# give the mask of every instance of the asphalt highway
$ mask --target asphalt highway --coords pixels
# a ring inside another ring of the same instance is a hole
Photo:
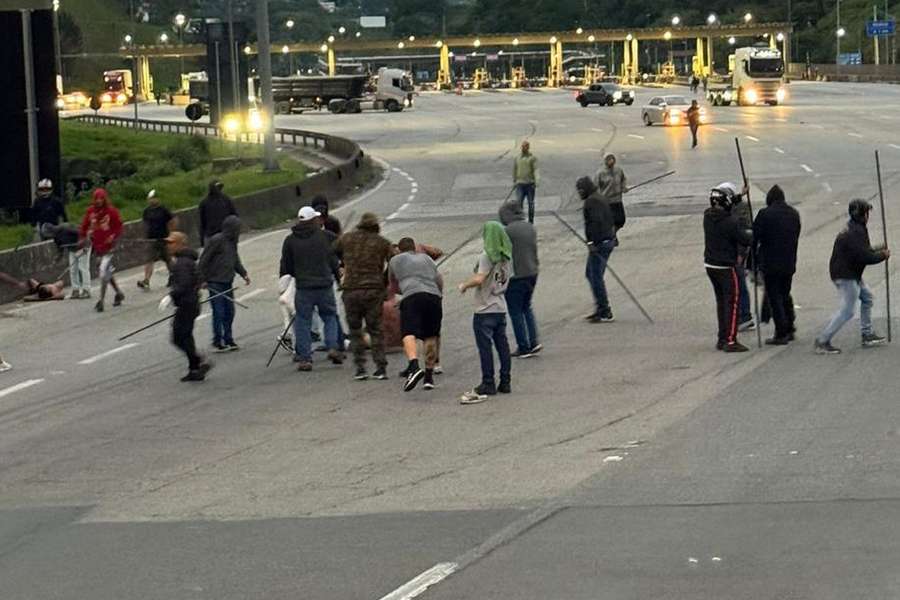
[[[0,376],[0,597],[5,599],[406,599],[495,599],[763,598],[820,599],[888,598],[900,595],[900,460],[896,346],[862,350],[855,321],[834,340],[846,353],[828,358],[812,354],[813,338],[838,301],[826,269],[833,239],[845,221],[848,199],[875,195],[874,150],[882,151],[889,231],[899,228],[900,87],[794,82],[785,106],[712,109],[695,151],[686,128],[643,127],[639,106],[657,92],[640,89],[635,106],[581,108],[567,91],[424,94],[404,113],[308,114],[280,117],[277,124],[352,137],[386,166],[384,183],[342,205],[334,214],[352,225],[365,210],[383,217],[383,233],[453,249],[492,217],[511,187],[511,160],[523,138],[530,140],[542,172],[537,215],[542,269],[534,302],[545,349],[540,357],[513,363],[513,394],[467,408],[456,401],[479,377],[468,299],[450,291],[444,302],[443,368],[436,391],[403,394],[397,373],[406,361],[392,354],[389,382],[354,382],[350,365],[335,368],[319,357],[312,374],[298,374],[285,353],[265,369],[281,320],[276,306],[278,258],[285,228],[244,235],[240,250],[254,283],[238,292],[250,309],[238,309],[235,333],[241,351],[214,357],[217,365],[204,384],[182,384],[183,358],[169,343],[165,325],[120,343],[116,338],[157,318],[164,278],[158,273],[150,293],[137,290],[137,270],[123,273],[125,305],[98,315],[87,300],[0,307],[0,353],[16,368]],[[755,333],[741,336],[754,351],[740,356],[716,353],[713,295],[702,264],[702,214],[711,186],[740,179],[734,138],[741,140],[755,210],[776,182],[801,214],[804,228],[795,287],[800,339],[789,348],[756,350]],[[677,174],[626,196],[629,219],[610,263],[656,321],[651,326],[609,277],[614,324],[586,325],[581,317],[591,310],[582,245],[551,216],[556,209],[580,229],[574,181],[597,170],[605,153],[614,151],[632,184],[672,169]],[[471,242],[444,265],[444,277],[453,285],[470,274],[479,246]],[[884,268],[866,272],[876,299],[876,327],[885,331]],[[180,109],[143,105],[145,118],[182,119]],[[209,317],[197,322],[197,341],[209,344]],[[871,231],[880,240],[881,213],[875,211]]]

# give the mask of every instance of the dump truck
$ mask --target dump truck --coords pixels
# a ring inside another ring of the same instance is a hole
[[[747,106],[763,103],[774,106],[784,101],[787,95],[784,83],[784,63],[781,51],[767,47],[746,47],[735,50],[730,82],[722,84],[711,84],[708,88],[706,96],[708,101],[715,106],[727,106],[733,104]]]
[[[104,79],[104,90],[100,99],[103,104],[115,104],[122,105],[132,101],[134,94],[132,75],[132,71],[125,69],[117,70],[105,71],[103,75]]]

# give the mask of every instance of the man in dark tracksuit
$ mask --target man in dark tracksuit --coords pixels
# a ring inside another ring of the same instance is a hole
[[[749,246],[752,241],[752,233],[741,225],[736,215],[731,213],[735,202],[735,196],[729,188],[711,190],[710,201],[711,206],[704,213],[704,224],[705,245],[704,260],[707,273],[713,287],[716,299],[718,326],[718,334],[717,349],[729,352],[745,352],[749,349],[737,341],[739,301],[740,293],[737,266],[741,247]]]
[[[210,297],[219,296],[211,300],[213,337],[213,347],[215,352],[236,351],[239,347],[234,340],[232,330],[235,313],[234,304],[233,281],[235,273],[241,276],[248,286],[251,282],[249,276],[241,261],[238,251],[238,243],[241,224],[237,216],[231,215],[224,219],[221,231],[208,239],[199,262],[199,267],[204,281],[207,285]]]
[[[586,317],[589,322],[598,323],[615,321],[610,307],[604,278],[610,256],[617,244],[615,218],[607,196],[601,193],[589,177],[582,177],[576,183],[577,192],[584,202],[583,215],[585,235],[589,248],[585,274],[589,282],[595,303],[595,311]]]
[[[795,312],[791,295],[792,281],[796,268],[798,243],[801,230],[801,223],[799,213],[786,203],[784,192],[775,184],[768,193],[766,200],[767,207],[759,212],[753,224],[754,240],[757,250],[756,255],[764,277],[766,292],[775,325],[775,335],[765,342],[769,345],[785,345],[794,339],[795,329]]]
[[[830,274],[841,298],[841,306],[816,339],[814,348],[817,354],[840,354],[841,350],[832,346],[831,341],[834,336],[854,315],[856,303],[860,302],[861,307],[860,322],[862,347],[869,347],[883,344],[886,340],[874,333],[871,317],[871,313],[874,300],[873,294],[863,280],[863,273],[866,266],[880,263],[888,259],[892,253],[886,248],[877,250],[872,248],[867,228],[868,219],[872,206],[866,201],[857,199],[850,202],[848,211],[851,218],[846,228],[836,237],[830,262]]]
[[[189,373],[180,380],[184,382],[202,381],[212,366],[197,353],[193,333],[194,323],[200,313],[199,292],[201,282],[197,262],[197,253],[187,246],[187,236],[181,232],[172,232],[166,240],[170,256],[174,254],[175,259],[170,274],[170,296],[176,308],[172,329],[172,343],[184,352],[188,359]]]
[[[207,240],[215,234],[220,232],[225,219],[231,215],[237,215],[237,211],[231,198],[223,193],[224,185],[221,181],[214,181],[209,184],[207,196],[200,203],[198,209],[201,246],[205,246]]]

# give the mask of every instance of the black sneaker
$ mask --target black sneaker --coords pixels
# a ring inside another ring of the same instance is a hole
[[[756,330],[757,326],[753,318],[751,318],[743,321],[739,323],[738,327],[738,331],[741,332],[752,331]]]
[[[501,382],[497,388],[498,393],[503,394],[511,394],[511,384],[508,382]]]
[[[729,344],[726,344],[724,348],[724,352],[729,353],[739,353],[748,352],[749,348],[736,341]]]
[[[426,369],[423,387],[426,390],[431,390],[435,389],[435,385],[433,377],[433,373],[432,373],[427,370]]]
[[[788,345],[790,341],[788,337],[778,337],[776,336],[765,340],[765,344],[771,346],[784,346]]]
[[[125,298],[125,295],[120,292],[115,294],[112,306],[114,307],[122,306],[121,305]]]
[[[509,355],[513,358],[526,359],[534,357],[534,353],[531,351],[525,351],[517,349],[517,350]]]
[[[599,311],[595,311],[595,312],[585,316],[583,320],[590,322],[595,322],[600,318],[600,314]]]
[[[225,347],[227,351],[231,352],[240,350],[240,347],[233,341],[225,345]]]
[[[716,350],[720,351],[724,350],[726,346],[726,342],[722,341],[718,341],[716,345]]]
[[[388,380],[389,378],[385,367],[378,367],[371,377],[376,380]]]
[[[398,373],[398,377],[403,379],[407,378],[410,374],[410,367],[408,364],[408,366]]]
[[[102,300],[101,300],[96,303],[94,308],[96,312],[100,313],[104,312],[104,304]]]
[[[358,381],[363,381],[368,379],[369,375],[364,367],[358,367],[355,374],[354,379]]]
[[[199,370],[191,370],[187,375],[181,378],[181,382],[199,382],[205,380],[205,373]]]
[[[221,343],[213,343],[211,347],[212,347],[212,351],[216,353],[222,353],[227,352],[229,351],[227,347],[223,344]]]
[[[149,281],[145,280],[139,280],[137,283],[137,287],[143,290],[148,291],[149,291],[150,288]]]
[[[536,355],[540,353],[543,349],[544,348],[542,344],[538,343],[532,348],[530,352],[532,355]]]
[[[342,365],[344,361],[344,354],[336,350],[332,350],[328,352],[328,359],[335,365]]]
[[[206,360],[202,362],[198,368],[198,371],[204,376],[212,369],[215,364],[210,361]]]
[[[409,392],[413,390],[425,376],[425,371],[420,368],[419,369],[413,370],[407,377],[404,387],[404,392]]]
[[[886,338],[879,336],[873,333],[869,334],[862,334],[862,347],[872,347],[884,344],[887,342]]]
[[[611,310],[600,312],[598,322],[605,323],[610,323],[616,321]]]
[[[816,340],[814,346],[814,350],[816,354],[823,355],[832,355],[841,354],[841,350],[833,346],[830,342],[822,343]]]

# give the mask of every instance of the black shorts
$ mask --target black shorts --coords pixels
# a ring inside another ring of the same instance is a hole
[[[400,304],[401,320],[401,331],[403,336],[414,336],[418,339],[423,340],[439,336],[442,322],[442,297],[427,293],[417,293],[404,298]]]
[[[147,258],[148,262],[162,261],[168,264],[169,258],[167,244],[164,239],[155,239],[148,243],[149,248]]]

